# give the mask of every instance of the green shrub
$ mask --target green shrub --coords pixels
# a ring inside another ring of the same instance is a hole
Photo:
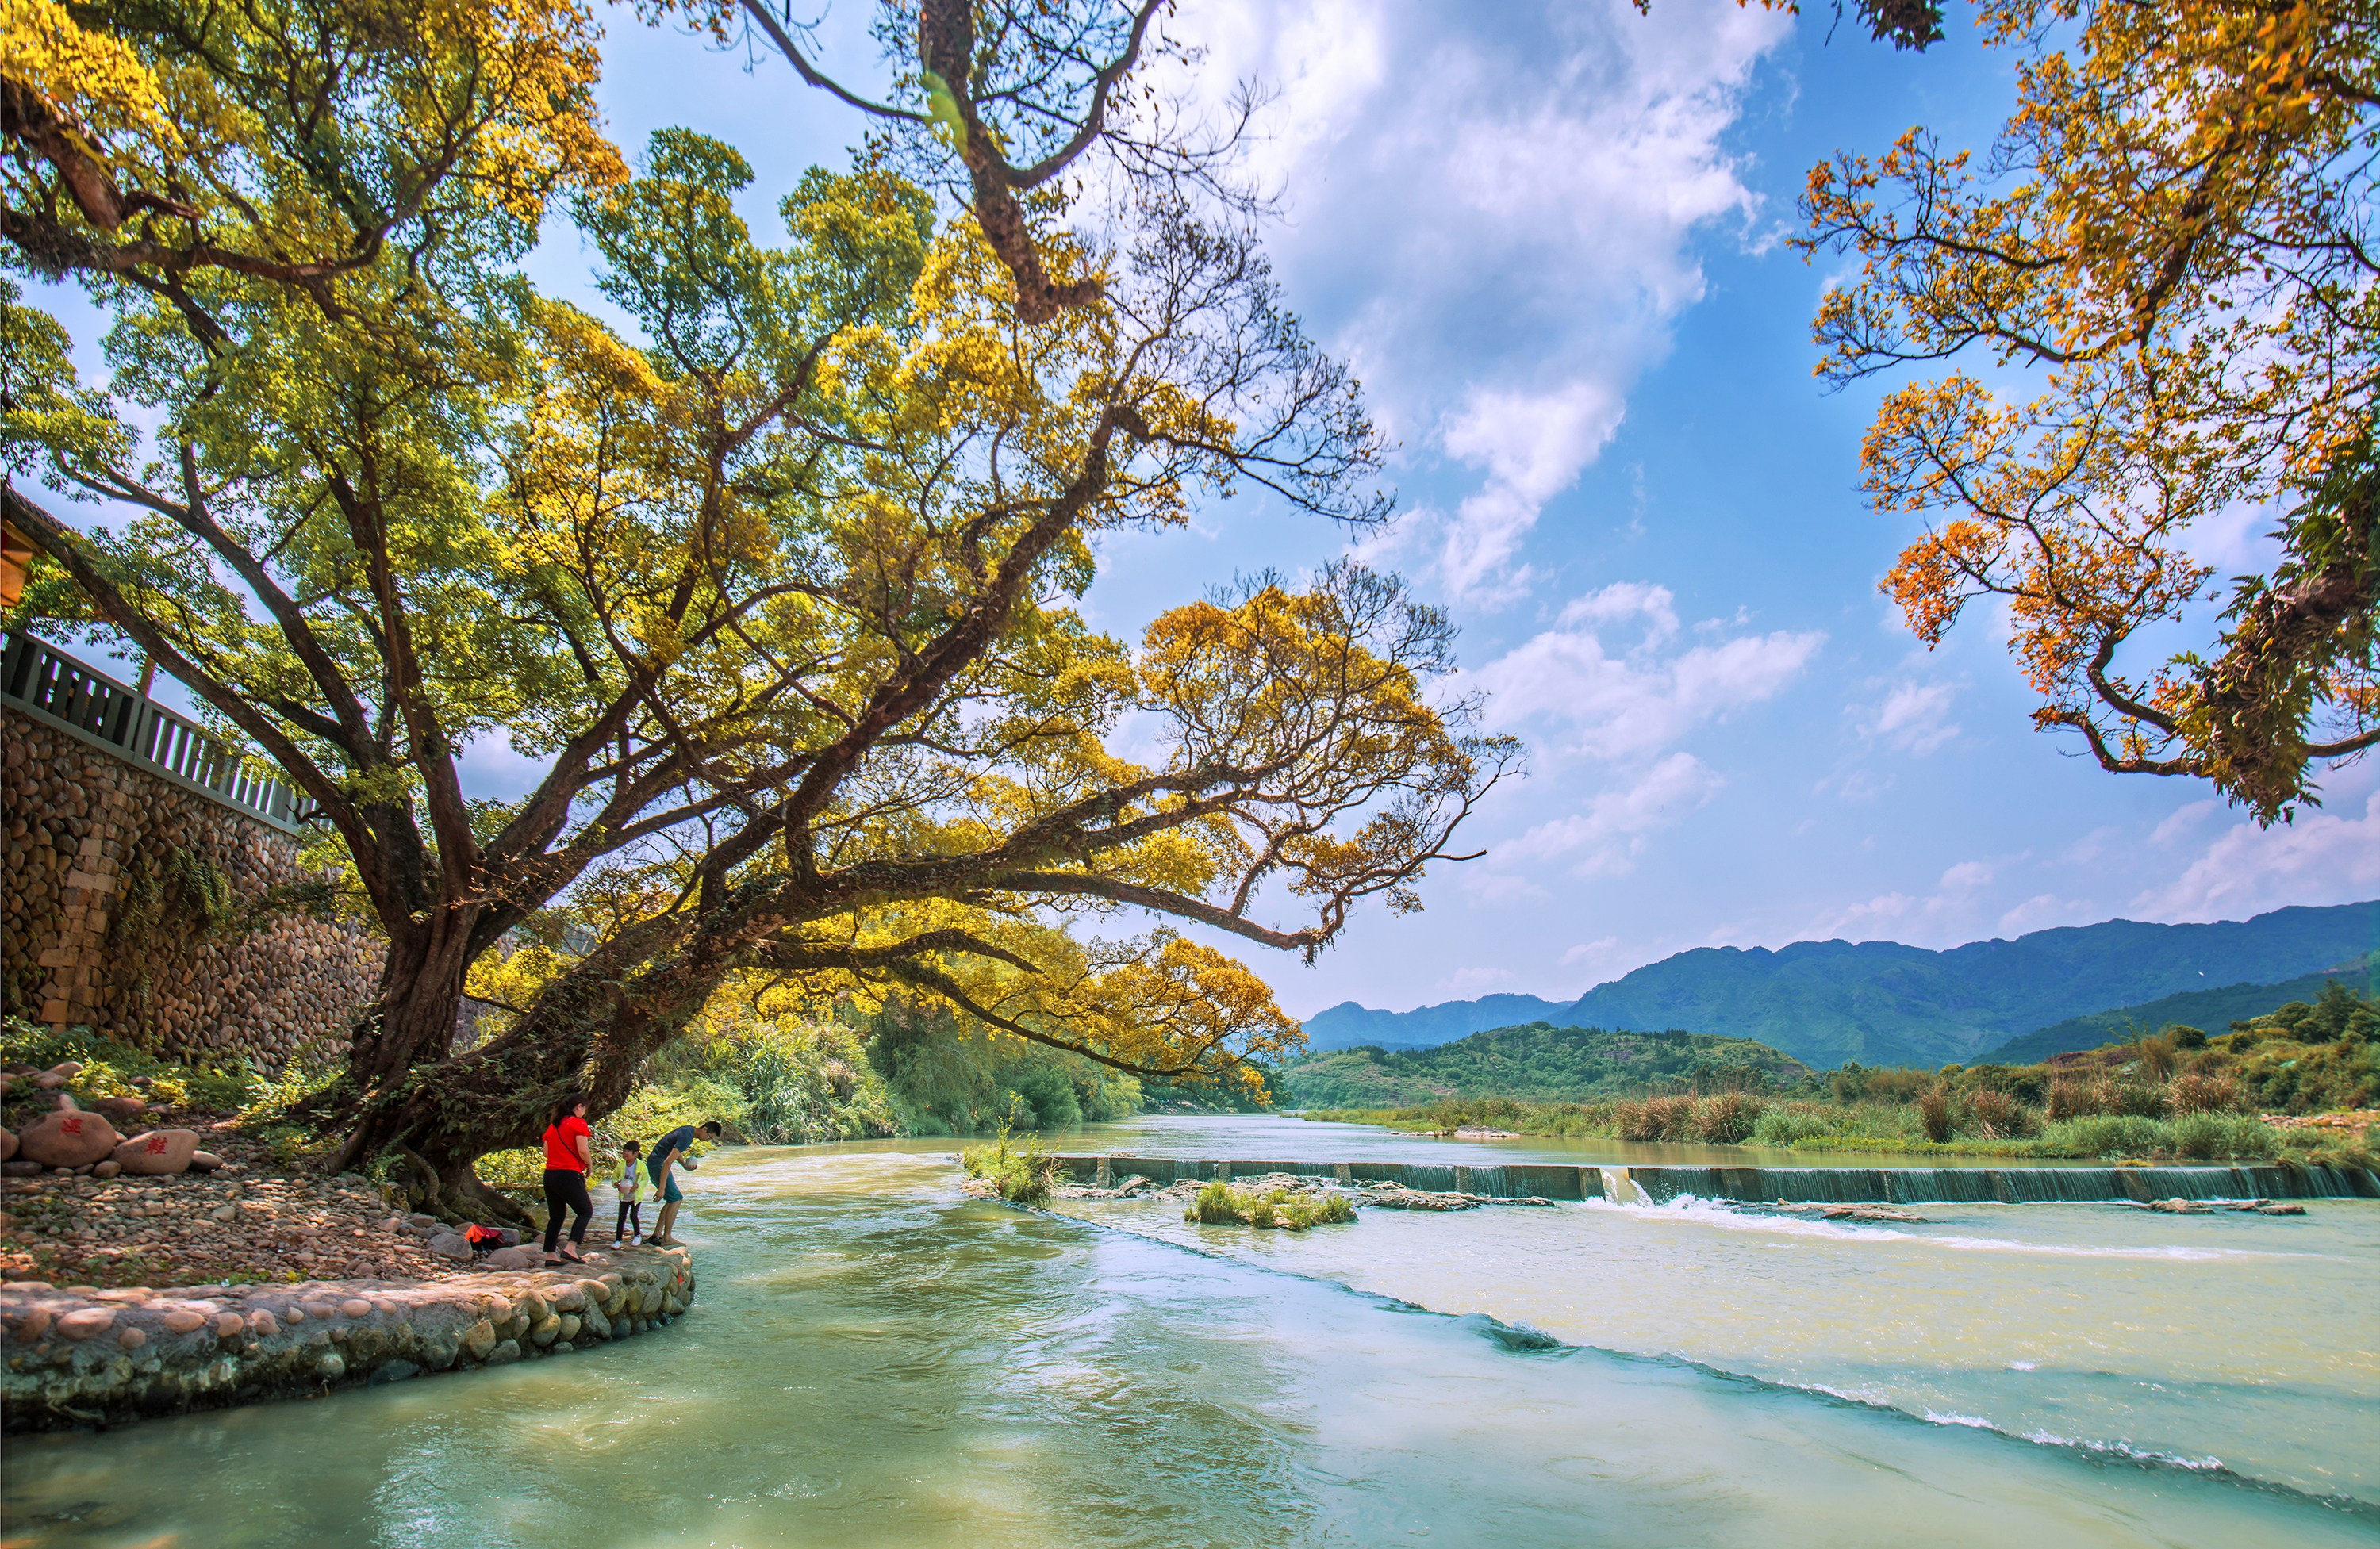
[[[2175,1077],[2168,1086],[2168,1101],[2171,1112],[2180,1117],[2233,1110],[2240,1107],[2240,1094],[2237,1081],[2228,1075],[2187,1071]]]
[[[2022,1135],[2032,1128],[2032,1115],[2008,1093],[1985,1086],[1970,1093],[1966,1099],[1966,1127],[1981,1139],[2002,1139]]]
[[[1918,1099],[1917,1106],[1926,1138],[1937,1144],[1949,1140],[1952,1131],[1949,1094],[1945,1087],[1938,1085],[1923,1093]]]
[[[2081,1117],[2048,1127],[2042,1138],[2043,1154],[2084,1157],[2117,1157],[2148,1156],[2170,1149],[2170,1126],[2139,1115],[2108,1114]]]
[[[1751,1135],[1761,1115],[1764,1104],[1739,1092],[1730,1092],[1699,1099],[1694,1104],[1689,1121],[1692,1132],[1696,1139],[1712,1144],[1740,1144]]]
[[[992,1144],[967,1148],[962,1152],[962,1162],[968,1175],[990,1181],[1001,1198],[1015,1204],[1036,1205],[1046,1204],[1054,1182],[1054,1165],[1037,1139],[1030,1139],[1021,1145],[1013,1145],[1004,1129]]]
[[[2264,1159],[2272,1156],[2276,1148],[2272,1128],[2251,1116],[2202,1110],[2187,1112],[2170,1123],[2172,1151],[2189,1159]]]
[[[1760,1146],[1789,1147],[1804,1141],[1833,1136],[1837,1131],[1835,1123],[1816,1111],[1773,1107],[1761,1114],[1751,1133],[1750,1144]]]
[[[1185,1222],[1206,1225],[1246,1225],[1261,1229],[1304,1230],[1319,1224],[1343,1223],[1355,1219],[1354,1208],[1344,1195],[1330,1192],[1318,1195],[1293,1195],[1287,1189],[1274,1189],[1262,1194],[1238,1190],[1220,1180],[1206,1184],[1184,1209]]]

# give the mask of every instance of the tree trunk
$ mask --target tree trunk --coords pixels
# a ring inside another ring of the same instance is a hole
[[[361,1095],[386,1091],[416,1066],[446,1058],[459,1016],[465,979],[471,965],[470,937],[479,911],[474,907],[437,909],[426,928],[392,936],[377,993],[353,1029],[346,1071]]]
[[[366,1101],[339,1165],[347,1166],[390,1149],[406,1157],[431,1213],[454,1215],[518,1210],[478,1180],[471,1164],[489,1152],[538,1144],[559,1099],[573,1089],[588,1095],[589,1118],[600,1119],[617,1109],[634,1089],[637,1072],[646,1059],[683,1032],[729,969],[733,954],[718,948],[669,954],[630,976],[622,973],[640,956],[634,945],[616,940],[574,966],[543,991],[511,1029],[484,1045],[416,1072],[412,1080]]]

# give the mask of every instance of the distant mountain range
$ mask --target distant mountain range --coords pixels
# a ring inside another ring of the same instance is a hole
[[[2292,1001],[2316,1002],[2334,978],[2361,993],[2367,993],[2380,973],[2380,952],[2358,962],[2274,984],[2245,984],[2168,996],[2139,1005],[2077,1017],[2017,1037],[1980,1057],[1978,1062],[2032,1064],[2061,1053],[2090,1049],[2179,1023],[2220,1035],[2232,1023],[2265,1015]]]
[[[1305,1108],[1392,1108],[1427,1103],[1441,1096],[1489,1096],[1548,1102],[1574,1102],[1598,1095],[1641,1091],[1686,1079],[1699,1069],[1752,1068],[1765,1072],[1773,1082],[1788,1084],[1810,1074],[1804,1066],[1769,1047],[1743,1040],[1669,1033],[1607,1032],[1599,1029],[1559,1028],[1536,1023],[1487,1030],[1427,1049],[1389,1052],[1366,1047],[1321,1053],[1287,1066],[1281,1074],[1293,1102]]]
[[[1962,1060],[2070,1019],[2223,986],[2270,986],[2362,961],[2380,945],[2380,901],[2323,908],[2289,907],[2240,922],[2171,926],[2122,921],[2046,930],[1937,951],[1889,942],[1801,942],[1780,949],[1700,948],[1649,964],[1567,1003],[1508,993],[1392,1013],[1343,1002],[1305,1021],[1309,1047],[1317,1051],[1376,1045],[1390,1048],[1426,1048],[1488,1029],[1526,1023],[1688,1033],[1758,1040],[1820,1069],[1843,1064],[1935,1066]]]

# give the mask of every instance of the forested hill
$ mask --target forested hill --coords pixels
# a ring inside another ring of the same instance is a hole
[[[2077,1017],[2012,1039],[1982,1057],[1995,1063],[2031,1064],[2061,1053],[2097,1048],[2110,1043],[2179,1023],[2218,1035],[2234,1023],[2265,1016],[2291,1002],[2317,1003],[2333,979],[2360,995],[2370,995],[2380,974],[2380,952],[2360,962],[2274,984],[2244,984],[2166,997],[2136,1006]]]
[[[1675,1033],[1611,1032],[1595,1028],[1556,1027],[1541,1022],[1479,1032],[1453,1042],[1421,1050],[1394,1051],[1370,1047],[1321,1053],[1285,1067],[1282,1074],[1294,1105],[1306,1108],[1398,1107],[1427,1103],[1439,1097],[1497,1096],[1536,1101],[1571,1101],[1660,1088],[1691,1081],[1698,1071],[1714,1073],[1746,1068],[1758,1070],[1777,1083],[1796,1080],[1807,1073],[1805,1066],[1770,1047],[1744,1040]]]
[[[2202,988],[2285,981],[2361,959],[2380,943],[2380,902],[2320,908],[2290,907],[2241,922],[2171,926],[2123,921],[2047,930],[1938,951],[1887,942],[1802,942],[1779,950],[1698,949],[1645,966],[1562,1007],[1530,997],[1500,996],[1391,1014],[1345,1003],[1308,1020],[1310,1047],[1322,1051],[1359,1044],[1427,1046],[1513,1020],[1504,1009],[1524,1005],[1530,1017],[1579,1025],[1681,1028],[1700,1035],[1759,1040],[1813,1065],[1934,1065],[1968,1059],[2020,1035],[2076,1017]]]

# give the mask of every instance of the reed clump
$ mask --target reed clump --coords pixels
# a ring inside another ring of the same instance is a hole
[[[1184,1221],[1205,1225],[1244,1225],[1261,1229],[1305,1230],[1317,1225],[1349,1222],[1355,1218],[1355,1212],[1345,1196],[1336,1193],[1300,1194],[1278,1188],[1262,1192],[1238,1190],[1219,1180],[1206,1185],[1184,1209]]]
[[[962,1165],[968,1175],[990,1183],[1002,1199],[1018,1204],[1038,1205],[1046,1203],[1054,1185],[1054,1163],[1037,1136],[1015,1144],[1004,1128],[992,1144],[966,1148],[962,1153]]]

